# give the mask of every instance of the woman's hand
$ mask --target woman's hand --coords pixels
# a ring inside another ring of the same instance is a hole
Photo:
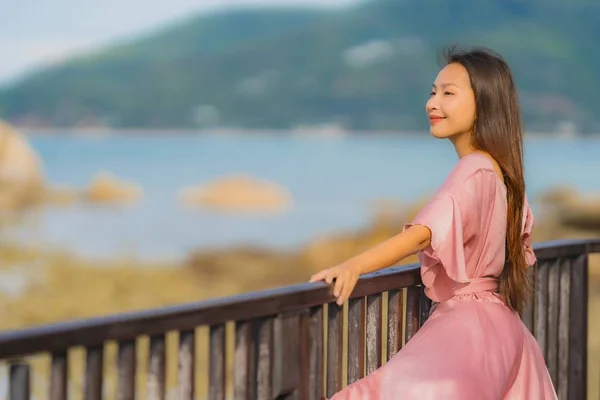
[[[410,226],[397,235],[338,265],[318,272],[311,277],[310,282],[316,282],[322,280],[330,284],[335,280],[333,293],[337,300],[337,305],[342,305],[350,296],[361,274],[366,274],[396,264],[406,257],[424,249],[431,243],[431,232],[428,227],[416,224]]]
[[[323,280],[328,284],[330,284],[335,280],[333,294],[337,299],[336,303],[341,306],[350,296],[360,276],[360,269],[355,263],[345,262],[336,266],[325,269],[313,275],[309,282],[315,282]]]

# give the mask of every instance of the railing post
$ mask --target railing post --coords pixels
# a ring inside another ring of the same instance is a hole
[[[327,382],[326,391],[327,397],[331,397],[337,392],[342,389],[343,369],[342,371],[343,349],[343,308],[335,303],[328,303],[327,348]]]
[[[419,328],[420,307],[421,301],[420,297],[421,293],[420,289],[416,286],[407,287],[406,323],[405,334],[405,342],[407,342],[415,335]]]
[[[366,323],[366,373],[367,375],[373,372],[382,365],[382,321],[383,317],[382,294],[378,294],[367,296]]]
[[[425,293],[425,285],[421,284],[420,287],[420,301],[419,310],[420,308],[419,324],[420,328],[424,324],[429,317],[432,302]]]
[[[10,363],[9,392],[9,400],[30,400],[30,365],[22,360],[16,360]]]
[[[404,328],[403,313],[404,304],[403,297],[403,290],[394,290],[388,292],[388,329],[387,360],[388,362],[399,352],[403,345],[403,332]]]
[[[528,295],[522,315],[522,320],[525,325],[532,334],[534,333],[534,324],[535,290],[536,274],[538,267],[537,263],[529,267],[527,271],[527,276],[529,281],[531,285],[531,290]]]
[[[385,359],[389,360],[413,337],[428,318],[431,305],[420,280],[418,265],[387,269],[361,278],[348,305],[348,318],[344,316],[345,310],[334,303],[329,286],[305,284],[160,309],[54,324],[47,326],[0,333],[0,358],[9,365],[6,394],[12,400],[27,400],[31,398],[32,372],[28,357],[43,353],[51,355],[51,369],[44,386],[49,388],[49,400],[68,398],[68,353],[77,346],[87,350],[84,385],[81,389],[86,400],[99,400],[103,395],[104,369],[117,374],[115,393],[117,400],[136,399],[137,340],[143,336],[150,336],[150,356],[147,376],[148,398],[160,399],[167,398],[165,376],[167,363],[165,336],[168,331],[179,331],[179,398],[189,400],[195,396],[195,330],[200,327],[211,327],[208,348],[198,349],[209,353],[208,397],[223,400],[233,383],[234,399],[296,399],[319,400],[340,390],[346,382],[350,384],[378,368]],[[589,252],[600,252],[600,239],[543,244],[535,251],[540,263],[527,272],[535,277],[535,286],[522,317],[542,348],[551,378],[561,399],[585,399],[588,391],[587,383]],[[104,345],[110,341],[118,344],[118,364],[104,366]],[[235,349],[226,344],[229,323],[235,324]],[[231,351],[235,362],[233,376],[227,376],[226,362]],[[387,319],[383,314],[383,299],[387,293]],[[382,352],[383,338],[387,336],[387,358]],[[343,371],[342,358],[348,358],[348,369]],[[347,326],[347,340],[343,340]]]
[[[556,386],[557,394],[560,399],[567,399],[568,394],[569,376],[569,356],[570,350],[569,346],[570,316],[571,276],[572,272],[572,257],[564,260],[560,264],[558,290],[558,301],[559,305],[557,331],[558,343],[556,372],[557,370]]]
[[[68,360],[68,354],[66,350],[64,351],[57,352],[52,355],[50,390],[50,400],[66,400],[68,388],[68,366],[67,368]]]
[[[86,364],[84,398],[87,400],[101,400],[103,392],[103,346],[95,346],[86,349]]]
[[[571,291],[570,296],[569,346],[570,350],[569,354],[568,399],[587,399],[587,350],[588,328],[588,254],[583,254],[573,259],[570,287]]]
[[[218,324],[210,327],[209,334],[209,398],[216,400],[225,400],[226,394],[226,324]],[[193,390],[190,390],[188,394],[181,393],[180,398],[183,400],[193,400]],[[189,340],[189,355],[192,359],[194,355],[193,348],[194,341]],[[186,378],[188,378],[190,383],[193,383],[193,376],[186,374]]]
[[[321,400],[324,393],[324,321],[323,306],[317,306],[307,310],[301,315],[300,356],[300,372],[301,386],[299,394],[299,399],[314,400]]]
[[[117,374],[118,378],[117,395],[117,400],[135,400],[135,385],[136,363],[136,353],[135,340],[125,340],[118,343],[118,357]]]
[[[282,333],[281,324],[277,322],[278,319],[271,317],[255,320],[256,348],[256,389],[255,398],[258,400],[269,400],[276,397],[274,391],[274,374],[278,372],[284,374],[290,370],[284,370],[287,366],[284,361],[283,365],[275,365],[275,349],[276,341],[274,337],[276,331],[280,334]],[[284,347],[283,351],[289,362],[298,364],[294,357],[298,351],[298,344],[294,342],[292,335],[287,346],[292,346],[290,351],[286,351],[291,347]],[[298,328],[293,332],[297,335]],[[281,390],[281,385],[275,390]],[[292,372],[297,374],[297,369]],[[282,346],[281,341],[277,345]],[[277,383],[281,383],[280,379]]]
[[[255,375],[255,351],[255,346],[252,329],[252,320],[247,321],[237,321],[235,329],[234,372],[234,400],[248,400],[252,398],[254,394],[255,382],[253,378]]]
[[[179,341],[178,364],[179,400],[193,400],[195,392],[195,329],[180,331]],[[222,351],[224,358],[224,343],[222,347],[217,345],[213,351],[212,347],[213,339],[213,331],[211,326],[210,337],[210,364],[212,367],[214,359],[212,353]],[[211,390],[214,381],[211,373],[209,380]],[[223,338],[225,328],[223,324]],[[221,398],[217,396],[212,398],[219,399]],[[208,392],[212,394],[214,392]],[[224,361],[223,366],[224,369]]]
[[[165,372],[166,349],[165,336],[163,335],[150,336],[150,343],[148,359],[147,388],[147,400],[164,400],[166,395],[165,384],[166,370]]]
[[[360,379],[364,376],[365,347],[366,327],[366,302],[364,297],[350,299],[348,306],[348,340],[347,353],[348,365],[347,378],[348,384],[353,383]]]

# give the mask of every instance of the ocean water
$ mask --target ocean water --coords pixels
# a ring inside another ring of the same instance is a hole
[[[435,191],[457,160],[451,144],[431,138],[428,133],[408,135],[316,136],[283,134],[255,135],[239,135],[141,134],[91,136],[79,135],[33,135],[28,139],[41,156],[49,184],[84,188],[98,171],[107,171],[119,178],[140,185],[145,193],[140,201],[129,206],[73,206],[66,208],[46,208],[30,223],[13,234],[26,242],[63,248],[85,256],[108,258],[124,254],[147,258],[181,258],[191,250],[241,244],[251,244],[290,249],[317,235],[365,226],[372,214],[372,201],[384,198],[408,202]],[[526,140],[526,177],[530,199],[550,187],[567,184],[585,193],[600,191],[600,140],[596,138],[559,138],[531,137]],[[283,185],[290,191],[295,204],[289,211],[275,214],[233,215],[187,208],[179,203],[177,197],[183,187],[202,184],[230,173],[244,173]]]

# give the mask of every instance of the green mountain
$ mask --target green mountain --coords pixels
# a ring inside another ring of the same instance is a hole
[[[408,130],[425,128],[424,104],[437,69],[436,55],[441,46],[449,44],[489,46],[503,54],[511,64],[520,88],[524,119],[529,130],[548,131],[571,126],[585,132],[600,131],[600,118],[593,111],[600,98],[600,2],[593,0],[373,0],[352,8],[334,11],[295,9],[250,9],[199,15],[132,42],[116,44],[100,51],[70,60],[62,65],[40,71],[0,91],[0,116],[18,124],[37,124],[67,127],[86,125],[106,125],[119,128],[184,128],[225,127],[287,129],[300,126],[335,123],[354,130]]]

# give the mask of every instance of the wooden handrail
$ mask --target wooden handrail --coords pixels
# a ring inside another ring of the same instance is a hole
[[[172,330],[188,330],[203,325],[215,325],[231,321],[241,321],[295,311],[335,301],[330,286],[324,283],[304,283],[227,297],[211,299],[179,305],[92,318],[63,322],[20,330],[11,331],[0,334],[0,358],[29,354],[44,351],[52,352],[74,346],[97,346],[108,340],[121,340],[132,339],[142,335],[153,335]],[[365,296],[419,284],[420,280],[418,264],[400,267],[393,267],[361,277],[352,297]]]
[[[330,396],[343,387],[343,379],[350,383],[375,370],[392,357],[414,336],[429,316],[430,300],[424,295],[419,264],[389,268],[360,277],[347,305],[347,316],[335,302],[330,285],[323,283],[306,283],[263,291],[161,308],[66,322],[0,333],[0,360],[10,361],[9,384],[12,398],[29,400],[31,377],[28,356],[43,353],[51,354],[50,398],[65,399],[69,386],[68,353],[80,345],[86,350],[85,398],[101,400],[104,385],[103,364],[106,342],[117,341],[118,351],[117,374],[119,399],[132,399],[136,394],[136,345],[143,336],[150,336],[146,382],[151,398],[165,398],[166,335],[170,330],[179,333],[178,366],[179,399],[193,400],[195,380],[196,328],[207,327],[209,343],[198,349],[209,357],[208,388],[209,398],[224,400],[227,385],[233,385],[236,399],[272,399],[298,394],[299,398],[320,399],[324,395]],[[539,263],[528,270],[535,282],[521,319],[539,342],[560,398],[586,398],[587,360],[588,254],[600,252],[600,239],[553,241],[534,245]],[[225,367],[227,355],[233,352],[236,367],[229,379]],[[235,345],[226,345],[226,325],[233,321]],[[347,368],[342,366],[345,353],[347,358]]]
[[[42,351],[55,351],[74,346],[97,346],[108,340],[134,339],[138,336],[158,334],[171,330],[188,330],[201,325],[214,325],[237,320],[245,320],[298,310],[335,301],[329,286],[323,283],[305,283],[222,298],[218,298],[172,306],[58,323],[0,333],[0,358],[30,354]],[[366,296],[420,284],[419,264],[414,264],[406,266],[389,268],[362,276],[350,298]],[[545,242],[534,246],[535,253],[540,260],[558,257],[572,257],[582,254],[600,252],[600,238],[584,240],[565,240]]]

